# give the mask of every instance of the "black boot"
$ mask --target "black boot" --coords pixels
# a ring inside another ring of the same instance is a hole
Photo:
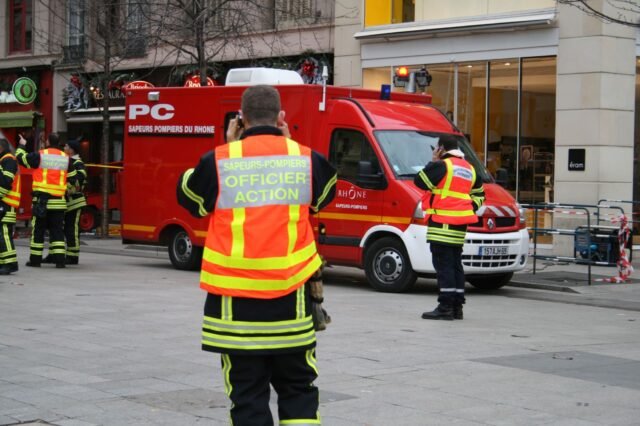
[[[453,305],[453,318],[457,320],[462,320],[463,318],[463,305],[461,304],[457,304]]]
[[[31,260],[26,262],[26,266],[33,267],[41,267],[41,262],[37,262]]]
[[[9,275],[12,271],[9,265],[4,265],[0,266],[0,275]]]
[[[451,305],[445,305],[441,303],[437,308],[430,312],[425,312],[421,315],[423,319],[441,320],[453,320],[453,309]]]
[[[65,268],[65,263],[63,262],[59,263],[56,263],[56,266],[55,267],[59,269],[64,268]]]
[[[50,264],[51,264],[55,263],[51,255],[52,254],[48,254],[47,256],[43,258],[41,263]]]
[[[65,259],[65,264],[68,265],[78,265],[78,257],[73,257],[67,256]]]

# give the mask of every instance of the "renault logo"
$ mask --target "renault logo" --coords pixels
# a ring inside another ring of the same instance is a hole
[[[493,230],[495,227],[495,221],[491,218],[490,217],[487,221],[487,225],[490,230]]]

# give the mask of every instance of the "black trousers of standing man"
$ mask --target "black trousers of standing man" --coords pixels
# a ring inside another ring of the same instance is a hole
[[[273,385],[278,395],[278,414],[280,422],[295,424],[320,424],[319,407],[319,390],[313,383],[317,376],[315,364],[315,348],[286,354],[262,355],[234,355],[222,354],[221,359],[226,391],[232,402],[231,414],[232,424],[240,426],[273,426],[273,419],[269,408],[270,390],[269,384]]]
[[[48,228],[49,234],[49,253],[53,264],[64,266],[65,260],[65,241],[63,229],[64,214],[65,210],[48,209],[45,217],[32,217],[32,224],[33,228],[30,247],[30,264],[39,265],[42,261],[45,232]]]
[[[436,271],[439,293],[438,302],[447,306],[461,305],[465,303],[465,294],[464,296],[465,281],[464,272],[462,264],[462,246],[457,246],[441,244],[431,241],[430,244],[433,265]]]

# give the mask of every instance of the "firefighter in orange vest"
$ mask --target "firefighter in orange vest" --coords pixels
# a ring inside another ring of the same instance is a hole
[[[12,151],[12,147],[8,140],[4,138],[0,138],[0,223],[1,227],[0,244],[0,275],[7,275],[18,270],[17,256],[15,246],[13,240],[13,229],[16,222],[16,210],[20,203],[21,179],[19,173],[17,160]]]
[[[463,313],[465,277],[462,262],[462,250],[468,225],[477,222],[476,210],[484,203],[484,191],[481,177],[477,176],[475,170],[464,158],[464,154],[458,148],[457,140],[451,135],[441,135],[432,156],[432,161],[416,175],[414,182],[418,187],[429,191],[428,197],[423,204],[428,219],[427,238],[432,256],[432,260],[436,273],[439,291],[438,306],[434,311],[422,313],[422,319],[439,319],[444,320],[463,319]]]
[[[56,268],[65,268],[65,243],[63,229],[64,214],[66,209],[65,193],[67,188],[67,177],[72,176],[75,172],[68,156],[57,148],[59,141],[58,134],[51,133],[45,141],[45,147],[38,152],[27,153],[25,149],[26,141],[20,134],[20,146],[15,153],[19,162],[25,167],[34,169],[32,188],[32,234],[30,246],[30,259],[25,265],[33,267],[40,267],[42,262],[45,231],[49,230],[49,251],[52,261],[56,264]]]
[[[202,217],[212,213],[204,249],[200,285],[207,292],[202,333],[202,350],[221,353],[223,373],[227,392],[232,402],[230,414],[233,425],[273,424],[269,406],[270,383],[278,394],[278,413],[281,424],[320,424],[318,389],[312,384],[318,375],[315,355],[316,337],[312,320],[310,290],[305,283],[321,265],[308,215],[317,212],[332,200],[335,194],[336,172],[323,156],[289,138],[277,90],[270,86],[260,85],[248,88],[242,95],[241,111],[244,128],[238,141],[239,119],[232,119],[227,133],[229,142],[204,155],[195,169],[188,169],[179,180],[177,190],[178,202],[195,216]]]

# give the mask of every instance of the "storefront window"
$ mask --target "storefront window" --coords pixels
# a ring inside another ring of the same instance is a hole
[[[425,67],[432,76],[431,85],[423,90],[432,96],[432,104],[448,116],[467,138],[478,156],[498,183],[504,187],[519,201],[524,203],[553,202],[553,183],[555,136],[556,57],[509,59],[497,61],[434,65],[413,65],[412,71]],[[379,90],[381,84],[390,84],[392,80],[392,67],[364,69],[363,76],[364,88]],[[640,70],[638,80],[638,102],[640,102]],[[394,87],[393,91],[406,91],[406,87]],[[636,117],[640,128],[640,105]],[[636,134],[636,146],[640,140],[640,133]],[[636,198],[640,197],[638,186],[636,183]],[[640,181],[636,167],[636,182]],[[636,148],[636,163],[638,153]]]
[[[464,133],[481,160],[485,162],[485,134],[486,92],[487,66],[486,62],[475,62],[473,63],[464,63],[458,64],[457,106],[454,110],[456,119],[455,122],[460,130]],[[486,162],[489,170],[494,176],[497,166],[494,158]]]
[[[414,20],[415,0],[392,0],[393,14],[392,19],[392,23],[396,23],[413,22]]]
[[[553,176],[554,164],[556,80],[556,58],[524,58],[522,62],[521,111],[520,134],[520,174],[518,184],[519,201],[527,203],[544,202],[553,202]],[[530,157],[525,159],[528,150]]]
[[[517,58],[498,61],[494,61],[489,64],[490,70],[488,102],[489,106],[487,120],[487,152],[488,164],[495,168],[494,175],[497,179],[517,199],[516,189],[518,185],[518,158],[522,156],[520,169],[523,175],[529,172],[525,169],[529,167],[532,153],[530,147],[520,147],[517,142],[518,128],[518,97],[519,75]]]

